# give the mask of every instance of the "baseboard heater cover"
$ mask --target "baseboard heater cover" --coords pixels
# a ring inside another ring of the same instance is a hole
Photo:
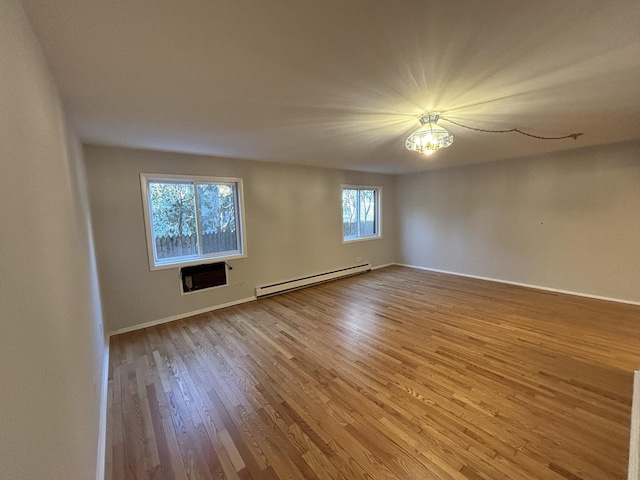
[[[369,263],[346,268],[299,278],[287,281],[256,287],[256,297],[260,298],[306,287],[312,285],[352,275],[372,270]]]

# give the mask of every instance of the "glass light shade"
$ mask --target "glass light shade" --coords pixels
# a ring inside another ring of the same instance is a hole
[[[453,141],[453,135],[445,129],[437,124],[439,115],[429,114],[420,118],[421,127],[407,138],[405,146],[409,150],[429,155],[441,148],[447,147],[451,145]]]

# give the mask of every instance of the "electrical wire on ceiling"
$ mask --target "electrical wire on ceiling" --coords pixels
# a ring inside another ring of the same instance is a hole
[[[480,132],[491,133],[510,133],[514,132],[526,136],[537,139],[544,140],[559,140],[571,138],[576,139],[584,133],[572,133],[567,135],[561,136],[551,136],[551,137],[535,135],[521,130],[517,128],[506,129],[502,130],[485,129],[476,127],[468,126],[442,116],[440,116],[439,119],[444,120],[457,126],[467,129]]]
[[[477,132],[490,133],[517,133],[532,138],[542,140],[561,140],[571,138],[575,140],[584,133],[573,133],[561,136],[542,136],[526,132],[517,128],[505,129],[488,129],[469,126],[439,115],[436,113],[423,114],[419,119],[421,127],[409,136],[406,140],[405,145],[408,150],[430,155],[442,148],[449,147],[453,142],[453,135],[437,123],[440,119],[460,127]]]

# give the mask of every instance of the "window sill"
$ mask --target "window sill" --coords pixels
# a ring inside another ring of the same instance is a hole
[[[192,258],[188,260],[168,263],[161,263],[150,266],[150,271],[164,270],[166,269],[179,268],[189,266],[207,264],[222,262],[243,258],[247,258],[247,254],[237,254],[233,255],[216,257],[206,257]]]
[[[359,237],[353,238],[343,239],[342,243],[344,244],[358,242],[373,240],[378,240],[382,238],[382,235],[378,235],[376,236]]]

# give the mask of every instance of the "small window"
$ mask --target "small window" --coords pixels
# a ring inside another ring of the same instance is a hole
[[[381,237],[380,218],[381,187],[342,186],[343,240],[348,241],[377,238]]]
[[[144,212],[147,234],[150,268],[155,269],[196,264],[207,260],[216,261],[245,256],[243,229],[242,179],[231,178],[194,177],[141,174],[141,182],[143,193]]]

